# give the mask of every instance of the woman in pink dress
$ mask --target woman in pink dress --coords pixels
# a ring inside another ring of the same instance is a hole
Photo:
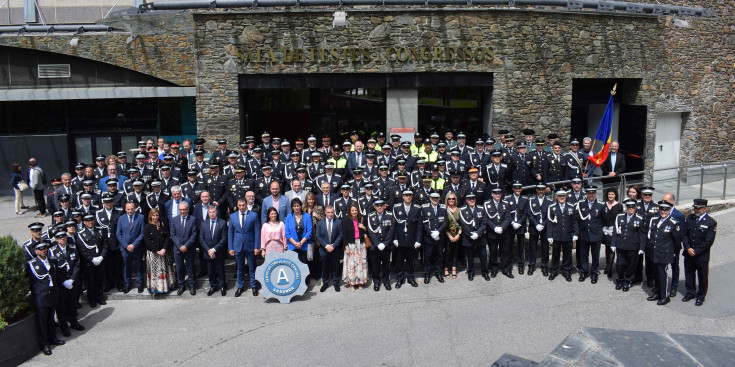
[[[278,253],[286,252],[287,246],[284,223],[280,221],[278,212],[276,208],[271,207],[267,211],[267,216],[268,220],[261,228],[261,253],[264,259],[267,253],[274,251]]]
[[[367,267],[366,258],[367,250],[365,246],[364,239],[366,235],[366,230],[363,224],[357,204],[352,204],[348,209],[347,215],[343,219],[342,227],[343,229],[343,235],[342,240],[344,248],[343,271],[343,280],[350,285],[350,290],[354,292],[356,285],[359,289],[363,289],[363,284],[367,282]]]

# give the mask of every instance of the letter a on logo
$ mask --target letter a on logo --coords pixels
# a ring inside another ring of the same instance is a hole
[[[284,270],[283,269],[279,269],[279,272],[277,280],[278,280],[278,285],[284,285],[289,284],[289,281],[287,276]]]

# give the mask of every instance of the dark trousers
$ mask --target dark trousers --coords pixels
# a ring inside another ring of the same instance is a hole
[[[623,281],[630,283],[633,282],[635,275],[636,268],[638,260],[638,250],[626,250],[616,249],[617,257],[616,266],[617,278],[618,282]]]
[[[685,278],[685,282],[687,293],[688,295],[692,295],[696,297],[696,299],[700,299],[704,300],[707,294],[708,286],[708,282],[709,262],[703,261],[697,261],[686,255],[684,259]],[[699,286],[697,289],[697,282]]]
[[[77,303],[78,286],[76,280],[72,289],[68,289],[62,286],[60,287],[59,298],[59,302],[56,308],[56,315],[60,323],[64,323],[77,320],[78,316],[76,305]]]
[[[645,267],[646,281],[649,282],[657,277],[657,268],[654,262],[653,257],[653,250],[648,248],[645,251]]]
[[[109,251],[106,258],[104,259],[103,264],[105,267],[105,288],[111,288],[116,287],[120,288],[124,286],[123,269],[123,259],[120,249]]]
[[[394,252],[396,256],[396,273],[398,282],[402,282],[407,279],[411,280],[414,279],[414,263],[416,255],[413,245],[409,246],[399,246]]]
[[[245,259],[247,258],[250,280],[251,287],[254,288],[257,286],[257,281],[255,278],[256,263],[256,259],[254,251],[243,250],[239,252],[235,252],[235,258],[237,266],[237,288],[244,288],[245,276]]]
[[[519,233],[512,236],[510,240],[512,248],[515,244],[515,248],[517,249],[518,259],[518,264],[519,268],[523,268],[525,261],[526,256],[525,245],[525,233]],[[529,261],[530,264],[530,258]]]
[[[595,242],[591,242],[579,240],[578,243],[578,253],[581,248],[581,272],[588,274],[599,274],[599,260],[601,244],[599,241]],[[590,253],[591,251],[592,258],[591,267],[590,264]]]
[[[294,250],[297,254],[299,260],[304,264],[308,266],[309,264],[308,257],[308,253],[306,249],[308,247],[304,246],[302,250]],[[302,278],[306,283],[308,287],[311,277],[311,272],[310,270],[310,274]]]
[[[385,250],[381,251],[376,248],[370,251],[370,260],[372,264],[372,271],[371,276],[375,285],[384,284],[390,284],[390,259],[391,251],[387,248],[391,245],[387,245]],[[335,285],[340,281],[336,277],[336,269],[335,272]],[[336,267],[338,264],[338,258],[335,262]]]
[[[40,214],[46,214],[46,204],[44,194],[44,189],[38,190],[33,189],[33,193],[34,197],[38,209]]]
[[[536,266],[537,250],[540,243],[540,252],[541,268],[548,268],[549,252],[549,247],[548,240],[544,235],[539,235],[529,234],[529,254],[528,259],[529,265]]]
[[[327,252],[323,246],[319,248],[322,266],[321,277],[323,284],[328,284],[331,280],[334,285],[338,285],[340,280],[339,266],[340,252],[336,248],[331,252]],[[382,253],[387,253],[389,258],[390,251],[386,250]],[[373,269],[375,269],[376,263],[373,263]]]
[[[671,264],[672,274],[671,278],[672,277],[670,286],[670,290],[676,290],[678,287],[680,272],[679,259],[680,257],[679,252],[675,252],[674,255],[673,263]]]
[[[207,266],[206,267],[209,280],[210,288],[217,288],[226,289],[226,283],[224,266],[226,253],[225,251],[220,251],[215,253],[215,259],[206,259]]]
[[[499,264],[498,261],[498,254],[500,251],[502,239],[498,238],[492,239],[494,238],[487,238],[487,244],[489,248],[489,265],[490,269],[494,272],[498,271]],[[487,272],[486,268],[483,268],[483,275]]]
[[[136,281],[138,286],[144,285],[145,269],[144,270],[142,261],[144,250],[142,244],[130,252],[126,250],[116,251],[112,251],[119,253],[122,263],[122,275],[125,286],[131,286],[132,282],[130,274],[134,269],[136,273]],[[179,271],[178,267],[179,261],[176,262],[177,268],[177,275]]]
[[[185,276],[188,275],[188,281],[189,285],[193,290],[196,286],[196,279],[194,271],[194,262],[195,256],[194,249],[192,248],[185,253],[178,250],[174,251],[174,257],[175,267],[177,275],[177,279],[180,287],[186,287]]]
[[[95,266],[93,264],[85,265],[84,272],[87,290],[87,297],[90,304],[96,303],[99,301],[104,300],[103,295],[103,290],[105,279],[105,272],[104,263],[99,264],[101,265]]]
[[[638,283],[638,282],[642,282],[643,278],[643,270],[644,260],[645,256],[643,254],[639,254],[638,256],[636,268],[635,272],[635,276],[633,282]]]
[[[561,270],[563,275],[570,275],[572,270],[572,246],[573,246],[571,241],[553,241],[552,255],[551,274],[558,274],[560,267],[560,257],[563,256],[561,264]]]
[[[668,295],[667,291],[668,289],[668,277],[667,270],[669,264],[663,264],[655,263],[655,271],[656,275],[654,278],[654,286],[653,291],[655,296],[656,295],[661,299],[665,299]]]
[[[199,272],[209,274],[208,268],[208,264],[210,263],[209,259],[204,256],[204,254],[205,250],[199,245],[196,247],[200,250],[198,251],[199,265]],[[222,254],[223,258],[227,255],[226,254]],[[218,256],[220,255],[215,255]]]
[[[500,239],[500,267],[501,271],[509,272],[512,271],[513,245],[513,241],[512,237],[510,238],[506,237]]]
[[[441,269],[442,251],[443,243],[446,239],[440,237],[440,241],[435,242],[433,241],[425,241],[422,245],[423,250],[424,270],[424,276],[430,276],[434,274],[438,275],[441,274]]]
[[[456,268],[457,264],[457,260],[460,244],[460,239],[456,242],[450,242],[448,238],[445,242],[444,259],[443,264],[444,262],[444,268]]]
[[[36,307],[36,317],[38,322],[39,332],[39,341],[42,346],[49,345],[56,339],[54,319],[54,307]]]
[[[474,258],[476,253],[480,256],[481,268],[482,274],[486,274],[489,272],[488,267],[488,260],[487,249],[485,244],[481,243],[481,244],[474,246],[468,246],[464,248],[466,254],[467,264],[467,271],[468,275],[475,275],[475,267]]]

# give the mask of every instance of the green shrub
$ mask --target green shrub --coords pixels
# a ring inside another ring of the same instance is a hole
[[[0,331],[8,324],[12,323],[26,316],[30,309],[30,305],[27,295],[29,291],[29,283],[25,271],[26,264],[24,252],[14,239],[10,236],[0,237]]]

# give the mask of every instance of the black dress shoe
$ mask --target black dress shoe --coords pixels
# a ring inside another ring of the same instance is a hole
[[[374,291],[377,292],[380,290],[380,285],[379,283],[375,283],[373,289],[374,287]]]
[[[191,288],[190,291],[190,295],[194,296],[195,294],[196,296],[196,290],[195,288]]]
[[[704,301],[704,299],[697,299],[695,302],[695,306],[699,306],[703,305]]]
[[[474,274],[468,274],[468,279],[469,281],[473,281],[474,277]]]
[[[339,284],[335,284],[334,287],[334,288],[336,292],[340,292],[340,288]],[[390,290],[390,286],[388,285],[387,284],[387,289]]]
[[[130,286],[125,286],[123,289],[123,293],[126,294],[128,294],[130,292],[131,288]]]
[[[611,279],[613,275],[612,272],[613,271],[608,272],[607,275],[608,279]]]
[[[118,286],[117,289],[118,292],[122,292],[124,289],[124,287],[120,286]]]
[[[236,293],[235,291],[234,297],[240,297],[244,291],[244,288],[240,287],[241,288],[237,288]]]
[[[220,292],[221,292],[221,296],[226,296],[227,292],[225,288],[223,287]]]
[[[677,293],[677,290],[676,289],[672,289],[669,293],[668,297],[669,296],[671,298],[676,297]]]
[[[524,266],[522,265],[521,264],[518,268],[518,273],[521,275],[525,274],[524,273]]]
[[[70,324],[71,328],[77,330],[81,331],[85,330],[85,327],[81,325],[78,321],[72,321]]]
[[[413,287],[418,287],[418,286],[417,282],[413,279],[411,279],[407,282]]]
[[[497,275],[498,274],[498,270],[491,270],[491,274],[490,272],[492,278],[495,278]]]
[[[572,278],[570,274],[567,274],[566,276],[565,274],[565,278],[567,282],[572,282]]]
[[[647,299],[647,301],[656,301],[660,300],[660,298],[657,294],[655,295],[649,296]]]
[[[546,268],[542,268],[542,275],[545,277],[549,275],[548,269]]]
[[[257,287],[253,289],[252,292],[253,296],[258,296],[259,293],[258,288],[259,287]]]
[[[504,275],[509,278],[512,279],[514,278],[514,275],[509,271],[504,271],[503,274]]]
[[[65,341],[59,339],[55,339],[51,341],[51,344],[59,346],[64,345],[65,345]]]
[[[328,282],[325,282],[320,288],[320,292],[324,292],[327,290],[329,286]]]
[[[52,351],[48,345],[43,345],[42,348],[42,352],[43,354],[49,356],[47,355],[52,355]]]
[[[585,273],[581,273],[579,278],[579,282],[584,282],[586,280],[587,276]]]
[[[670,301],[670,297],[665,297],[667,298],[658,301],[657,304],[658,305],[665,305],[669,303]]]
[[[71,336],[71,333],[68,324],[65,322],[64,322],[60,325],[60,329],[63,336],[67,337]]]
[[[688,302],[695,298],[693,295],[687,294],[682,298],[682,302]]]
[[[438,282],[443,283],[444,283],[444,279],[442,275],[438,274],[437,273],[436,277],[438,281]]]
[[[628,292],[630,288],[630,284],[629,283],[625,283],[622,289],[623,292]]]
[[[214,294],[218,289],[219,288],[213,287],[209,289],[207,293],[207,296],[210,296]]]
[[[92,302],[90,302],[89,306],[93,309],[97,307],[97,304]]]
[[[400,281],[396,282],[395,287],[396,289],[400,289],[402,285],[402,283],[403,282]]]
[[[144,289],[144,286],[143,285],[139,285],[138,288],[138,293],[143,293]]]
[[[177,295],[180,296],[184,293],[186,289],[185,287],[182,287],[177,290]]]
[[[550,275],[549,275],[548,279],[550,280],[554,280],[557,276],[559,274],[552,274]]]
[[[598,276],[597,274],[593,274],[589,277],[591,278],[591,282],[592,284],[596,284],[598,281]]]
[[[487,274],[483,274],[482,276],[486,281],[490,281],[491,279],[489,275]]]
[[[424,276],[424,284],[429,284],[430,282],[430,277],[426,276],[425,278]]]
[[[101,305],[106,305],[107,303],[103,298],[102,300],[98,300],[97,303]]]
[[[529,265],[527,273],[527,275],[531,276],[531,274],[532,276],[535,270],[535,266],[533,265]]]

